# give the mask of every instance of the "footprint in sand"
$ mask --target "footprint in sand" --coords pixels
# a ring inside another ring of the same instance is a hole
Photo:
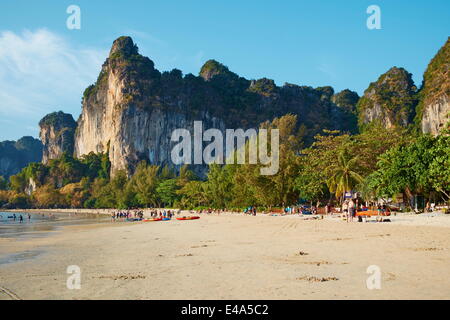
[[[367,237],[388,237],[392,235],[390,234],[377,234],[373,235],[367,235]]]
[[[176,255],[176,257],[190,257],[195,256],[193,254],[189,253],[188,254],[184,254]]]
[[[323,282],[334,281],[338,281],[339,279],[335,277],[325,277],[307,276],[303,276],[295,279],[298,280],[312,282]]]
[[[116,275],[100,276],[96,278],[101,279],[108,279],[116,281],[117,280],[131,280],[142,279],[146,279],[146,277],[147,276],[138,274],[136,275],[128,274],[130,275]]]
[[[391,272],[387,273],[387,275],[385,281],[391,281],[396,280],[396,275],[393,273],[389,273]]]
[[[412,248],[413,251],[439,251],[444,249],[441,248],[432,247],[428,248]]]
[[[323,265],[330,265],[333,263],[326,261],[312,261],[310,262],[301,262],[304,264],[314,265],[318,266]]]

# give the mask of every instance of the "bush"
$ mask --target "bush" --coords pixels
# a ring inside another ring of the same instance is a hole
[[[23,209],[29,208],[31,206],[31,202],[30,197],[24,194],[20,193],[18,194],[14,194],[10,199],[9,203],[12,208]]]

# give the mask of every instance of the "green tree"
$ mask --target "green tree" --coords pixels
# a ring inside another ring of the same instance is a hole
[[[56,188],[60,188],[70,183],[76,182],[80,181],[84,174],[84,167],[82,163],[71,155],[65,152],[60,158],[50,160],[48,165],[49,171],[48,182],[53,184]]]
[[[177,185],[177,180],[175,179],[167,179],[169,180],[164,180],[160,182],[156,189],[156,192],[159,198],[161,203],[166,207],[167,206],[169,207],[173,205],[180,198],[176,191],[180,188]]]
[[[232,189],[233,185],[233,177],[231,167],[227,166],[221,166],[217,164],[210,164],[207,179],[205,183],[206,197],[210,206],[216,208],[226,208],[230,204],[233,199]]]
[[[398,193],[403,193],[410,201],[413,194],[422,194],[429,197],[435,192],[440,193],[446,200],[450,194],[450,172],[449,167],[450,161],[449,146],[450,138],[445,135],[439,136],[435,138],[429,135],[423,135],[412,141],[409,145],[403,146],[399,146],[388,151],[381,156],[377,165],[378,169],[366,178],[366,182],[372,194],[378,197],[390,197]]]
[[[182,197],[180,201],[180,206],[183,208],[192,209],[198,207],[205,206],[209,205],[207,197],[206,183],[201,181],[190,181],[184,185],[181,189],[176,192]]]
[[[289,114],[279,118],[275,118],[272,122],[266,122],[261,125],[261,129],[267,129],[270,137],[273,129],[279,129],[279,162],[278,171],[272,175],[262,175],[260,169],[268,165],[258,164],[251,164],[239,165],[235,168],[233,194],[237,201],[232,203],[236,206],[257,205],[269,207],[280,205],[285,205],[293,203],[297,201],[298,193],[295,189],[295,179],[299,169],[298,157],[297,154],[300,148],[302,139],[297,124],[297,116]],[[271,154],[276,150],[271,150],[270,138],[267,138],[267,149]],[[248,149],[249,145],[248,142],[245,147]]]
[[[145,161],[141,161],[138,165],[134,174],[131,180],[132,185],[134,190],[136,194],[136,199],[138,200],[139,204],[145,207],[155,207],[159,206],[159,199],[157,194],[156,189],[160,181],[159,174],[160,166],[148,165]]]
[[[354,169],[357,167],[358,157],[349,157],[345,152],[341,152],[338,157],[337,165],[332,172],[332,176],[328,179],[327,184],[330,192],[335,193],[336,198],[340,198],[346,191],[352,191],[359,184],[363,181],[363,177]]]
[[[432,187],[439,193],[441,193],[445,201],[450,202],[450,129],[449,131],[444,132],[435,139],[434,147],[431,149],[429,151],[431,159],[432,159],[428,169],[428,177]]]
[[[330,194],[327,183],[337,166],[336,156],[343,152],[352,143],[352,137],[347,134],[342,134],[338,131],[332,131],[324,130],[324,134],[315,136],[315,141],[311,147],[301,151],[299,162],[299,171],[297,174],[295,182],[295,188],[298,192],[300,197],[305,200],[312,201],[317,201],[326,197]]]
[[[92,179],[98,177],[106,179],[109,179],[110,165],[109,157],[107,153],[102,153],[96,154],[92,152],[82,156],[80,160],[81,164],[84,166],[83,171],[83,176]]]

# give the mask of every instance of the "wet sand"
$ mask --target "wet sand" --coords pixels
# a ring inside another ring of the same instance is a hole
[[[204,216],[199,220],[144,223],[108,223],[68,226],[47,236],[28,239],[0,238],[0,294],[0,299],[261,299],[450,299],[450,216],[406,216],[392,217],[392,223],[347,223],[334,217],[321,220],[305,220],[297,216],[275,217],[225,214],[218,216]],[[68,290],[66,284],[69,275],[65,272],[70,264],[81,267],[81,290]],[[381,269],[381,290],[369,290],[366,285],[367,269],[372,264]]]

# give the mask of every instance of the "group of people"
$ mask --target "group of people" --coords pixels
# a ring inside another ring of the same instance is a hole
[[[223,212],[226,212],[226,209],[217,209],[210,208],[206,209],[201,209],[196,211],[197,214],[204,214],[202,213],[211,214],[219,214]]]
[[[247,214],[254,216],[256,216],[257,211],[255,206],[251,206],[249,207],[245,209],[244,208],[244,213]]]
[[[19,220],[19,223],[23,223],[24,219],[21,213],[17,218],[17,215],[14,213],[12,217],[8,217],[13,219],[13,221]],[[30,214],[26,215],[28,216],[28,221],[32,220],[31,219],[31,215]]]
[[[138,219],[142,219],[143,217],[143,211],[141,210],[129,211],[131,210],[123,210],[121,211],[113,212],[111,215],[111,219],[114,223],[117,220]]]
[[[348,222],[352,222],[354,217],[356,216],[356,209],[358,205],[358,200],[353,201],[353,199],[348,199],[350,200],[345,200],[342,205],[342,212],[346,215],[347,221]]]
[[[111,221],[113,222],[117,221],[136,220],[143,220],[144,218],[144,214],[143,210],[120,210],[111,214]],[[167,210],[163,209],[165,210],[153,210],[149,213],[151,218],[170,219],[176,214],[175,210]]]
[[[358,203],[358,199],[354,200],[352,199],[348,199],[350,200],[345,200],[342,205],[342,213],[346,215],[346,220],[351,222],[354,220],[352,219],[356,217],[358,211],[366,211],[369,209],[364,204],[360,204]],[[380,217],[384,216],[387,211],[388,210],[386,205],[384,204],[379,204],[378,203],[377,208],[378,215],[382,221],[382,218]]]
[[[165,210],[161,211],[153,210],[150,212],[150,216],[153,218],[168,219],[172,219],[172,218],[174,215],[175,214],[174,211],[168,210],[167,211]]]

